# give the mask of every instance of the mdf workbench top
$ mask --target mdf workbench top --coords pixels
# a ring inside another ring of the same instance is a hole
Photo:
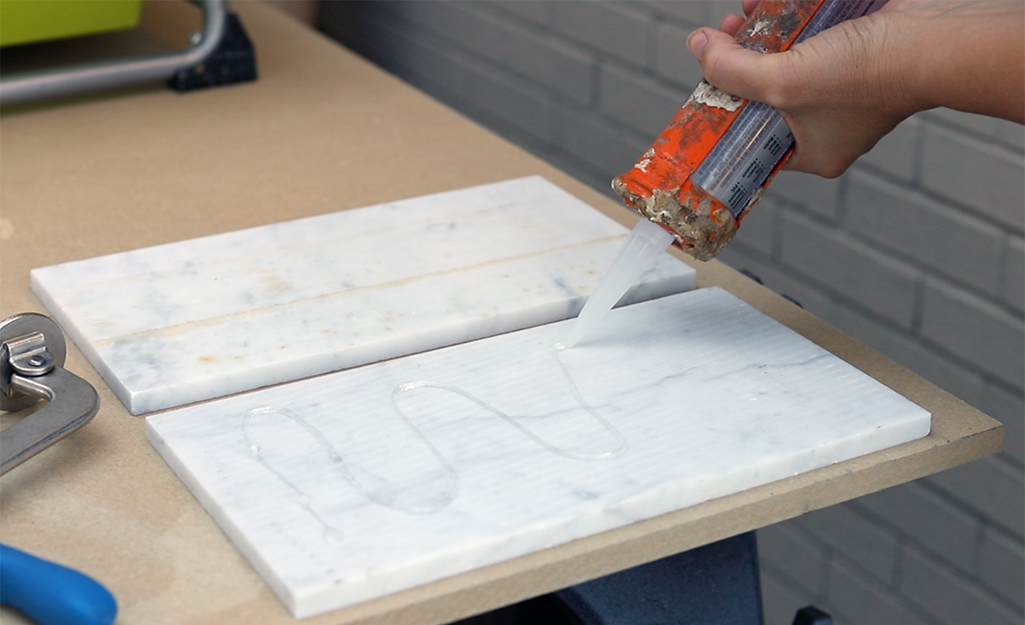
[[[234,4],[256,49],[260,78],[255,82],[180,94],[156,86],[5,111],[0,122],[0,313],[4,318],[25,311],[47,312],[29,289],[29,269],[78,259],[539,173],[625,225],[635,219],[629,211],[411,88],[274,9],[260,3]],[[3,477],[1,521],[5,543],[87,572],[111,589],[120,603],[119,623],[236,623],[259,624],[293,623],[293,619],[145,440],[143,419],[131,416],[72,344],[66,366],[98,389],[103,406],[93,422]],[[519,558],[303,621],[307,623],[444,623],[708,543],[927,475],[999,451],[1001,425],[714,260],[698,266],[699,286],[721,286],[932,412],[933,432],[924,439]],[[21,618],[4,609],[5,623]],[[3,415],[4,425],[23,415]]]

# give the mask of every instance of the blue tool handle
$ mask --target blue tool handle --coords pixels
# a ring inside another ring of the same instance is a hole
[[[95,580],[79,572],[39,558],[0,543],[0,602],[17,609],[40,625],[110,625],[115,619],[117,612],[117,603],[112,594]]]

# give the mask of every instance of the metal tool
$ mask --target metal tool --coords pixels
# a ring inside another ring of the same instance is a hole
[[[0,409],[10,412],[26,409],[41,400],[49,401],[47,405],[9,426],[0,433],[0,474],[4,473],[81,427],[91,420],[99,409],[99,396],[88,382],[62,368],[66,357],[66,345],[62,331],[49,317],[36,313],[23,313],[0,322]]]
[[[10,412],[26,409],[43,399],[50,403],[0,432],[0,474],[6,472],[89,422],[98,411],[99,399],[95,389],[87,382],[62,368],[66,357],[66,344],[60,328],[48,317],[35,313],[23,313],[0,322],[0,409]],[[117,604],[112,594],[98,582],[82,573],[36,557],[6,545],[0,545],[0,603],[17,608],[41,625],[109,625],[116,618]]]
[[[724,92],[703,81],[633,168],[613,180],[613,189],[622,196],[627,205],[674,234],[677,246],[701,261],[711,259],[733,238],[741,221],[791,155],[794,139],[780,112],[764,103],[751,102]],[[762,53],[783,51],[813,35],[840,22],[866,15],[880,8],[887,0],[763,0],[739,29],[735,39],[744,46]]]

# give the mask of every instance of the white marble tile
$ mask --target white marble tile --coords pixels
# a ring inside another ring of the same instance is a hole
[[[571,321],[550,324],[172,411],[147,418],[148,439],[296,617],[310,616],[651,517],[922,437],[930,431],[929,413],[722,290],[704,289],[620,308],[574,349],[554,353],[551,346],[567,337]]]
[[[571,317],[597,285],[629,231],[545,179],[535,176],[164,245],[32,270],[32,288],[133,415],[386,359]],[[694,288],[695,272],[685,264],[666,254],[624,301],[638,301]]]

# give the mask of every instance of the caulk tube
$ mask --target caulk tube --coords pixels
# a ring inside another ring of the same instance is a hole
[[[663,132],[630,171],[615,178],[612,185],[630,207],[675,232],[676,245],[699,260],[712,259],[734,236],[742,218],[759,199],[791,154],[794,139],[780,112],[767,105],[738,98],[702,81]],[[783,51],[835,24],[871,13],[881,7],[887,0],[763,0],[740,28],[735,39],[744,46],[763,53]]]

